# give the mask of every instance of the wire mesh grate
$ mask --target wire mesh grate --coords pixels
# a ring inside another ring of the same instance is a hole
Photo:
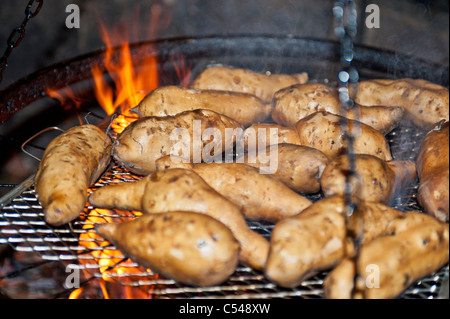
[[[45,222],[42,208],[37,199],[31,177],[8,195],[2,198],[0,204],[0,244],[8,244],[16,250],[36,253],[44,260],[69,262],[73,267],[81,269],[91,276],[115,281],[121,285],[151,291],[153,298],[323,298],[322,284],[327,272],[320,273],[306,280],[298,287],[291,289],[280,287],[266,279],[262,273],[243,265],[239,265],[235,272],[224,284],[210,287],[195,287],[185,286],[169,278],[164,278],[126,258],[121,252],[95,232],[94,227],[98,224],[106,222],[120,222],[133,219],[141,215],[139,212],[99,209],[93,207],[88,204],[77,220],[64,226],[54,227]],[[438,298],[441,287],[448,278],[448,264],[441,269],[413,285],[402,294],[401,298],[414,299]],[[395,131],[388,136],[394,158],[410,159],[414,160],[417,145],[423,137],[423,132],[403,130]],[[91,187],[90,192],[106,185],[117,183],[137,181],[141,178],[118,166],[113,166]],[[391,206],[402,211],[420,210],[416,198],[418,183],[416,180]],[[268,239],[275,224],[269,222],[248,220],[248,226]],[[320,199],[320,194],[308,197],[313,201]],[[403,138],[409,134],[408,140]]]

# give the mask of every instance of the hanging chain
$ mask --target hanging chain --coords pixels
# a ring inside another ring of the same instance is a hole
[[[353,44],[357,29],[357,14],[356,5],[353,0],[341,0],[336,2],[333,8],[334,26],[334,31],[340,42],[340,69],[338,72],[338,82],[339,84],[338,93],[341,110],[342,115],[346,118],[346,116],[352,109],[354,105],[354,99],[352,95],[356,92],[359,77],[358,72],[352,64],[354,56],[354,48]],[[341,124],[347,144],[347,154],[348,158],[349,172],[346,177],[345,194],[347,202],[347,215],[351,216],[354,210],[353,195],[355,190],[352,189],[351,181],[354,177],[356,168],[355,167],[354,140],[359,132],[359,127],[354,125],[350,127],[348,118]]]
[[[356,93],[359,80],[359,75],[357,70],[352,64],[354,57],[354,41],[357,31],[357,11],[355,1],[351,0],[337,0],[333,6],[334,31],[340,42],[340,69],[338,72],[338,82],[339,84],[338,93],[341,111],[344,116],[341,126],[344,132],[344,137],[347,142],[347,148],[348,170],[346,174],[345,187],[345,195],[346,221],[347,240],[351,242],[353,246],[351,250],[346,252],[348,258],[352,258],[355,264],[360,252],[360,246],[363,239],[363,231],[364,227],[363,216],[359,215],[358,204],[355,199],[358,188],[353,182],[357,176],[356,167],[356,162],[354,148],[354,140],[360,133],[360,129],[359,121],[353,121],[351,126],[347,115],[353,108],[355,104],[354,99]],[[353,290],[352,295],[357,289],[357,274],[354,275],[353,282]],[[352,229],[349,229],[349,220],[352,219]]]
[[[7,47],[3,55],[0,59],[0,84],[2,81],[2,75],[8,64],[7,60],[14,48],[18,46],[24,37],[26,32],[25,28],[30,19],[36,16],[42,7],[44,0],[30,0],[25,9],[25,17],[21,25],[13,30],[7,40]]]

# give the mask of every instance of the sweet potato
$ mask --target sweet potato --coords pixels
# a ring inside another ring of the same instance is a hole
[[[309,83],[307,84],[298,84],[281,90],[275,93],[272,104],[273,104],[272,118],[276,123],[286,126],[293,126],[299,120],[317,111],[324,111],[358,121],[370,126],[379,131],[383,134],[387,134],[395,128],[403,117],[404,111],[403,107],[370,106],[372,107],[356,104],[347,112],[340,106],[337,89],[334,89],[326,85],[317,83]]]
[[[115,224],[111,223],[102,224],[96,227],[97,232],[111,242],[127,256],[141,265],[155,272],[185,284],[197,286],[208,286],[220,284],[226,280],[234,271],[238,263],[239,245],[230,230],[223,224],[209,216],[197,213],[181,211],[158,214],[152,214],[144,215],[132,221]]]
[[[244,163],[257,168],[263,173],[265,172],[279,180],[296,192],[306,194],[311,194],[319,192],[321,175],[328,164],[329,160],[325,154],[318,150],[310,147],[285,143],[277,144],[277,156],[274,156],[276,164],[272,164],[278,169],[274,172],[270,172],[266,170],[267,163],[262,162],[257,153],[244,155]],[[259,150],[259,152],[264,151],[268,154],[270,153],[270,145],[264,150]]]
[[[418,191],[418,199],[419,203],[427,213],[443,221],[449,221],[449,121],[442,123],[438,123],[435,128],[428,132],[421,144],[416,161],[418,175],[420,183]]]
[[[324,298],[329,299],[359,299],[354,292],[355,272],[356,274],[354,258],[348,257],[340,261],[326,276],[323,283]]]
[[[108,209],[115,209],[133,211],[143,211],[142,203],[142,199],[144,195],[145,189],[148,183],[149,174],[147,176],[136,181],[131,181],[103,186],[94,190],[88,198],[88,202],[94,207]]]
[[[173,211],[190,211],[208,215],[218,220],[230,228],[233,234],[240,244],[240,261],[259,270],[263,269],[266,261],[269,248],[269,243],[265,238],[249,228],[239,208],[213,189],[197,174],[191,170],[181,169],[170,169],[153,173],[136,182],[127,182],[116,185],[103,186],[92,193],[88,200],[94,207],[139,210],[145,213],[161,213]],[[138,192],[131,197],[137,200],[133,203],[128,201],[124,203],[127,198],[122,192]],[[145,182],[145,187],[141,186]]]
[[[248,69],[236,68],[232,68],[221,66],[213,66],[207,68],[195,78],[190,87],[199,89],[220,90],[248,93],[255,95],[265,102],[270,103],[275,92],[285,87],[298,83],[306,83],[308,79],[308,74],[304,72],[297,74],[265,74],[256,72]]]
[[[300,140],[300,144],[318,149],[330,158],[330,159],[339,154],[346,151],[347,147],[344,125],[348,123],[350,133],[355,137],[353,145],[355,154],[368,154],[376,156],[384,160],[388,161],[392,159],[391,152],[387,141],[383,134],[367,125],[354,120],[349,120],[340,116],[326,112],[316,112],[299,121],[295,124]]]
[[[53,139],[46,148],[40,163],[34,180],[36,193],[44,212],[46,222],[55,226],[63,225],[79,217],[86,204],[88,196],[88,187],[100,177],[111,161],[111,140],[104,132],[94,125],[86,124],[71,128]]]
[[[436,123],[443,119],[449,122],[449,92],[447,88],[422,79],[415,79],[405,78],[396,80],[384,79],[376,79],[360,82],[357,89],[355,101],[360,104],[370,106],[378,105],[389,106],[399,106],[405,108],[405,118],[417,126],[425,129],[429,129]]]
[[[352,244],[348,242],[347,234],[353,234],[362,243],[368,242],[385,232],[390,222],[403,213],[383,204],[378,203],[362,202],[357,206],[357,210],[346,220],[346,204],[344,198],[339,195],[319,200],[299,214],[279,221],[273,229],[270,241],[270,251],[265,270],[266,276],[280,286],[292,288],[298,286],[302,281],[316,273],[330,268],[336,265],[349,254],[353,252]]]
[[[296,193],[280,181],[268,175],[260,174],[258,169],[241,163],[200,163],[191,165],[191,170],[197,174],[210,186],[220,194],[231,202],[238,206],[246,218],[253,219],[262,219],[274,222],[283,218],[297,214],[307,207],[311,205],[311,201],[305,197]],[[171,162],[171,158],[165,157],[157,161],[157,166],[162,169],[167,168],[177,168],[177,164]],[[185,167],[185,163],[181,163],[181,167]]]
[[[362,200],[379,202],[387,204],[391,203],[395,196],[405,189],[405,187],[414,181],[416,177],[416,169],[415,162],[411,161],[384,161],[373,155],[361,154],[355,154],[355,166],[356,174],[349,179],[353,190],[353,195]],[[348,156],[344,155],[339,155],[331,160],[323,172],[320,180],[321,190],[325,197],[345,194],[345,186],[347,175],[349,171],[349,165]]]
[[[425,214],[410,212],[394,220],[386,230],[386,236],[381,236],[361,247],[356,266],[357,275],[361,278],[356,288],[364,298],[373,299],[392,298],[396,297],[413,283],[423,277],[429,275],[447,263],[449,259],[449,225]],[[376,266],[375,271],[368,271],[372,265]],[[375,281],[370,283],[378,286],[367,285],[370,279]],[[379,278],[371,278],[377,276]]]
[[[191,89],[178,86],[163,86],[151,92],[134,108],[130,111],[137,113],[139,117],[157,116],[164,117],[170,115],[175,115],[182,112],[198,109],[208,109],[227,116],[240,123],[246,127],[254,123],[266,120],[270,116],[271,110],[271,105],[267,103],[263,103],[260,99],[251,94],[227,91]]]
[[[244,134],[244,148],[243,146],[245,152],[251,152],[255,151],[259,149],[264,149],[272,144],[272,142],[279,144],[284,143],[300,145],[299,135],[294,127],[289,127],[271,123],[257,123],[252,125],[245,129]]]
[[[225,116],[209,110],[194,110],[180,113],[174,116],[158,117],[148,117],[140,119],[130,124],[118,137],[114,144],[113,158],[122,166],[137,174],[146,175],[156,171],[155,160],[166,155],[176,155],[191,161],[198,162],[205,159],[205,156],[211,157],[233,149],[236,139],[236,135],[226,133],[227,129],[232,130],[237,129],[243,132],[243,128],[241,124]],[[211,134],[206,133],[208,129]]]
[[[284,219],[278,222],[272,231],[270,242],[270,251],[265,270],[265,274],[268,279],[283,287],[296,287],[306,278],[316,272],[331,267],[344,256],[344,248],[346,235],[344,211],[344,202],[342,198],[335,197],[318,201],[296,216]]]

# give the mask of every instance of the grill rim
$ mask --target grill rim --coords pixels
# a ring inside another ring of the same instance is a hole
[[[234,35],[235,36],[217,37],[212,36],[197,38],[193,37],[185,38],[163,39],[156,41],[152,41],[133,44],[131,46],[136,49],[142,49],[142,45],[154,45],[156,42],[165,47],[165,52],[160,52],[167,60],[173,49],[176,52],[183,52],[184,47],[189,48],[201,42],[211,44],[220,41],[221,45],[225,46],[224,39],[229,43],[238,40],[242,41],[253,40],[260,44],[258,48],[265,46],[264,41],[271,40],[271,44],[285,41],[291,45],[297,45],[302,42],[311,44],[310,50],[315,47],[319,47],[322,45],[321,49],[328,52],[320,52],[331,58],[335,59],[334,53],[340,45],[334,41],[285,36],[287,37],[282,37],[278,36],[274,37],[265,35],[259,37],[254,35],[250,36]],[[361,52],[363,56],[355,59],[356,63],[361,63],[367,60],[375,59],[369,66],[365,65],[364,68],[378,67],[384,71],[389,70],[385,75],[387,77],[394,77],[398,75],[414,73],[416,66],[425,66],[429,69],[423,71],[428,74],[423,78],[434,77],[440,78],[444,82],[438,81],[433,81],[442,84],[446,81],[446,85],[448,88],[448,66],[436,65],[431,65],[425,61],[409,56],[401,55],[395,52],[362,46],[357,46],[357,54]],[[20,189],[22,186],[31,188],[33,176],[32,176],[8,193],[0,199],[0,209],[2,209],[10,203],[21,193]],[[51,66],[47,68],[42,69],[19,81],[19,85],[29,84],[30,79],[33,81],[41,81],[40,76],[44,77],[55,70],[55,66]],[[69,60],[70,63],[80,62],[80,65],[90,59],[102,59],[103,49],[95,52],[86,54]],[[79,256],[64,255],[62,259],[59,253],[45,255],[45,260],[58,261],[69,261],[78,259]],[[55,238],[69,234],[79,235],[75,229],[70,229],[65,233],[58,234]],[[414,67],[407,70],[401,70],[405,66],[412,62],[410,61],[415,61]],[[56,70],[60,67],[67,67],[67,60],[56,65]],[[435,67],[438,70],[445,70],[439,75],[434,74],[429,70],[434,70]],[[38,246],[39,250],[34,252],[41,254],[45,252],[45,248]],[[448,263],[444,268],[444,277],[448,277]],[[267,293],[266,296],[272,298],[276,296]],[[288,53],[295,56],[295,50]],[[402,294],[408,297],[408,290]],[[33,205],[33,209],[38,208],[40,205]],[[65,80],[77,80],[69,77]],[[0,231],[0,243],[2,243],[1,238],[2,234]],[[258,298],[262,298],[265,294],[261,294]],[[211,298],[218,298],[218,296],[211,296]],[[135,54],[140,51],[131,51]],[[31,105],[29,104],[21,106],[24,107]],[[236,298],[243,298],[237,295]],[[69,85],[64,82],[64,86]],[[4,96],[2,91],[0,96]],[[48,236],[46,240],[51,240]],[[334,61],[325,61],[328,63]],[[389,63],[383,63],[389,60]],[[198,50],[193,53],[197,54]],[[39,98],[42,96],[37,94]],[[435,277],[434,273],[431,277]],[[414,288],[420,290],[421,288]]]
[[[44,223],[44,228],[48,231],[36,234],[31,231],[16,235],[21,240],[11,240],[0,230],[0,243],[8,244],[15,250],[35,253],[45,261],[72,262],[91,276],[88,281],[94,278],[107,278],[114,281],[123,286],[140,289],[147,286],[154,286],[151,290],[152,297],[176,299],[182,298],[209,299],[234,299],[299,298],[306,299],[313,298],[318,299],[323,298],[323,290],[321,286],[328,270],[321,272],[306,280],[298,287],[291,289],[282,288],[266,279],[263,274],[244,265],[239,265],[237,269],[224,284],[210,287],[192,287],[179,284],[174,279],[159,277],[151,278],[157,274],[150,272],[146,272],[143,267],[124,256],[110,256],[111,260],[121,259],[110,269],[117,267],[142,269],[142,273],[138,275],[134,272],[121,274],[105,272],[100,272],[101,266],[96,262],[97,258],[89,254],[95,251],[103,252],[105,246],[96,249],[84,247],[79,243],[79,235],[93,230],[93,228],[82,229],[82,225],[90,225],[87,221],[77,221],[64,226],[53,227]],[[449,265],[447,264],[440,269],[428,276],[419,280],[403,292],[398,298],[405,299],[416,299],[437,298],[444,282],[448,277]],[[24,183],[10,196],[4,196],[0,206],[2,210],[0,221],[5,219],[4,209],[16,209],[13,201],[22,201],[16,194],[25,194],[25,200],[32,198],[37,202],[37,198],[33,198],[34,190],[34,184]],[[253,225],[248,224],[255,229],[262,227],[264,232],[269,232],[273,224],[263,221],[255,221]],[[29,217],[43,220],[43,212],[29,213]],[[105,173],[93,187],[101,187],[102,179],[108,179]],[[24,236],[30,234],[38,236],[35,243]],[[109,216],[127,217],[120,211]],[[43,226],[42,223],[28,224],[31,228]],[[115,165],[114,169],[127,173],[127,171]],[[87,205],[85,213],[94,208]],[[114,245],[108,245],[107,249],[115,249]],[[106,171],[106,174],[117,175],[113,172]],[[20,203],[16,207],[23,207],[27,205]],[[404,211],[410,210],[407,203]],[[48,234],[55,236],[49,239]],[[76,229],[73,224],[78,224]],[[57,246],[58,242],[63,246]],[[29,205],[36,207],[40,205]],[[413,188],[418,186],[413,184]],[[56,246],[51,246],[52,242]]]
[[[317,57],[313,53],[320,54],[320,58],[333,62],[337,62],[339,43],[335,40],[287,35],[255,34],[220,34],[216,35],[164,38],[146,41],[142,41],[130,44],[132,58],[136,62],[148,53],[145,48],[150,48],[150,53],[166,60],[173,50],[188,50],[194,48],[204,48],[193,53],[208,54],[209,49],[216,47],[224,47],[225,52],[239,51],[239,47],[244,48],[250,43],[257,48],[273,49],[275,47],[282,48],[280,59],[285,55],[290,55],[310,53],[311,57]],[[17,112],[37,100],[47,97],[46,89],[50,87],[57,90],[92,78],[90,65],[102,66],[106,49],[99,49],[40,69],[14,82],[0,91],[0,125],[9,119]],[[355,52],[354,65],[358,68],[364,67],[388,75],[400,77],[408,77],[413,74],[421,78],[449,87],[449,65],[431,63],[423,59],[406,54],[362,44],[355,45]],[[121,47],[117,46],[112,49],[113,58],[119,51]]]

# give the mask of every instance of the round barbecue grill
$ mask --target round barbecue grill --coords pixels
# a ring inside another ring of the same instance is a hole
[[[323,296],[322,283],[327,272],[320,273],[293,289],[282,288],[267,280],[262,273],[241,265],[225,284],[217,286],[197,288],[182,285],[169,278],[164,278],[135,264],[122,255],[108,253],[115,248],[94,234],[93,228],[101,219],[109,221],[124,221],[137,216],[136,212],[110,211],[97,210],[89,204],[78,220],[62,227],[53,227],[45,223],[41,206],[37,201],[32,176],[0,199],[0,243],[9,245],[18,251],[33,252],[43,260],[60,262],[81,270],[90,278],[103,278],[131,288],[143,290],[155,298],[319,298]],[[168,39],[131,44],[130,48],[132,57],[138,71],[147,68],[140,63],[149,55],[156,55],[159,85],[180,84],[180,79],[175,66],[181,58],[190,69],[192,79],[209,65],[218,64],[245,68],[260,72],[285,73],[308,72],[310,80],[334,85],[339,67],[339,42],[288,36],[252,35],[234,35]],[[103,127],[113,121],[97,105],[93,93],[91,65],[103,66],[105,51],[97,51],[40,70],[22,79],[0,92],[0,123],[7,123],[20,111],[35,108],[49,114],[62,108],[46,95],[47,89],[57,90],[67,87],[76,88],[82,102],[80,112],[94,113],[97,124]],[[420,78],[449,87],[448,67],[389,51],[357,46],[355,50],[354,66],[358,69],[360,79],[381,78]],[[419,146],[426,132],[407,123],[403,123],[387,136],[395,160],[406,159],[415,160]],[[448,276],[448,264],[440,270],[418,282],[405,291],[400,298],[437,298],[441,287]],[[137,180],[141,178],[113,164],[90,190],[114,183]],[[395,201],[393,207],[402,211],[421,210],[416,198],[418,181],[414,181]],[[248,220],[249,227],[269,238],[274,225],[268,222]],[[49,121],[32,128],[36,133],[49,126],[61,126],[62,119],[49,116]],[[99,259],[108,259],[112,261],[106,268],[99,264]],[[313,201],[320,199],[321,195],[317,194],[309,197]],[[95,218],[91,217],[94,210]]]

